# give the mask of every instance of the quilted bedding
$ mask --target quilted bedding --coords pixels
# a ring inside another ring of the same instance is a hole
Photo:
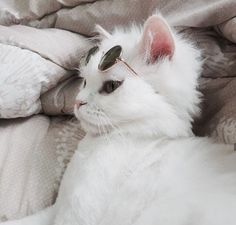
[[[188,38],[193,40],[202,51],[205,61],[199,88],[203,92],[202,116],[195,121],[194,130],[197,135],[214,137],[218,141],[229,143],[236,143],[236,7],[236,2],[232,0],[201,0],[197,1],[171,0],[80,0],[27,0],[23,1],[11,0],[0,0],[0,7],[0,204],[0,220],[14,219],[33,213],[53,203],[56,197],[62,175],[79,141],[85,135],[78,123],[72,115],[73,104],[76,95],[79,91],[81,81],[77,74],[80,59],[88,50],[92,46],[88,38],[95,35],[93,28],[96,22],[111,31],[115,24],[125,26],[131,22],[141,23],[152,13],[159,10],[176,29]]]

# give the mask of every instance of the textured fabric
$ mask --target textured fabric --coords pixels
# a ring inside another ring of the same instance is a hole
[[[45,116],[38,115],[27,119],[4,120],[0,120],[0,197],[0,220],[13,219],[22,217],[40,210],[53,203],[55,199],[59,186],[61,178],[68,163],[79,141],[84,135],[78,123],[75,119],[67,118],[54,118],[50,119]]]
[[[194,29],[190,28],[183,32],[185,36],[196,41],[197,47],[201,49],[204,62],[202,76],[199,87],[200,91],[203,93],[202,102],[202,110],[201,117],[197,119],[194,125],[195,134],[202,136],[210,136],[221,142],[232,144],[236,143],[236,65],[235,61],[236,55],[236,45],[221,37],[213,28],[201,29]]]
[[[10,118],[23,117],[38,113],[41,111],[41,107],[40,96],[48,90],[56,86],[58,82],[66,79],[73,74],[77,74],[79,59],[83,56],[90,46],[84,37],[70,32],[56,29],[46,29],[42,30],[19,25],[10,27],[0,26],[0,34],[1,32],[0,42],[0,118]]]
[[[182,0],[147,0],[143,1],[135,0],[125,0],[121,1],[111,0],[106,1],[98,1],[90,5],[85,5],[70,9],[58,10],[53,26],[59,28],[66,29],[88,35],[92,35],[94,24],[97,23],[103,26],[108,30],[112,30],[115,24],[124,26],[133,22],[142,22],[155,11],[160,11],[172,26],[180,26],[203,27],[216,25],[230,18],[235,15],[236,3],[234,0],[208,0],[207,2],[204,0],[190,0],[186,1]]]
[[[51,194],[49,190],[50,189],[53,166],[53,162],[49,163],[49,160],[46,160],[45,157],[53,159],[49,156],[54,152],[49,153],[43,150],[39,151],[38,146],[46,136],[49,125],[49,119],[41,116],[36,116],[35,118],[29,119],[11,121],[1,121],[0,132],[0,141],[1,145],[0,158],[1,164],[0,189],[0,218],[11,218],[18,217],[39,209],[41,204],[51,204],[52,199],[50,197]],[[31,201],[36,197],[38,201]]]
[[[202,77],[211,78],[236,77],[236,65],[235,61],[236,55],[236,45],[221,36],[212,28],[198,28],[191,29],[193,28],[189,28],[182,31],[183,35],[190,39],[195,43],[197,47],[201,49],[202,53],[202,57],[204,61],[203,69],[202,73]]]
[[[236,17],[232,18],[216,26],[216,30],[223,36],[227,38],[229,40],[235,43],[236,43]]]
[[[101,1],[91,0],[50,0],[46,2],[42,0],[25,0],[23,5],[22,1],[13,0],[2,0],[0,3],[0,16],[1,24],[9,24],[22,23],[26,24],[34,20],[42,20],[42,25],[49,27],[57,27],[83,33],[90,34],[95,22],[106,26],[112,28],[114,24],[127,24],[127,21],[133,20],[140,21],[146,18],[156,9],[160,10],[168,19],[172,25],[179,26],[194,26],[198,27],[215,25],[220,23],[235,16],[236,2],[233,0],[197,0],[199,1],[191,0],[148,0],[144,1],[136,0],[105,0]],[[40,26],[41,23],[36,22],[34,25]],[[48,19],[43,18],[49,14]],[[91,3],[89,4],[80,4],[82,3]]]
[[[0,44],[0,114],[0,118],[8,118],[23,117],[31,115],[40,112],[41,106],[39,99],[40,95],[52,87],[55,86],[58,81],[64,77],[68,76],[67,71],[53,63],[41,57],[37,54],[31,51],[26,50],[13,46]]]
[[[79,92],[82,79],[75,75],[57,85],[57,86],[41,96],[42,111],[46,114],[48,115],[73,114],[74,104],[76,97]]]
[[[213,80],[208,78],[202,78],[201,81],[200,89],[204,95],[204,98],[202,104],[202,115],[195,123],[195,132],[200,136],[210,136],[221,142],[232,144],[236,144],[236,103],[236,78],[229,78],[218,78]]]
[[[1,0],[0,3],[0,24],[9,25],[13,24],[17,24],[21,22],[26,23],[32,20],[37,19],[61,9],[63,6],[66,7],[70,7],[84,3],[88,2],[92,2],[95,0],[46,0],[48,1],[42,0],[26,0],[22,1],[16,0]]]
[[[21,48],[30,50],[39,54],[43,57],[66,69],[72,70],[78,67],[79,61],[78,59],[87,51],[87,47],[89,43],[85,38],[78,34],[62,30],[56,29],[37,29],[30,27],[19,25],[15,25],[8,27],[4,26],[0,26],[0,32],[1,34],[0,39],[0,43],[10,45],[17,46]]]

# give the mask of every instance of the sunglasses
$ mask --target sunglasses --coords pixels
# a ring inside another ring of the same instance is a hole
[[[102,72],[105,72],[111,68],[116,64],[119,62],[122,62],[133,74],[138,75],[125,61],[121,58],[122,52],[122,47],[120,45],[116,45],[106,52],[101,59],[101,60],[98,66],[98,70]]]

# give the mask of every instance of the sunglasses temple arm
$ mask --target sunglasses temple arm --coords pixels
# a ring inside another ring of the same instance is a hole
[[[131,72],[135,74],[135,75],[139,75],[127,64],[129,63],[127,63],[120,58],[117,58],[116,60],[121,62],[125,64]]]

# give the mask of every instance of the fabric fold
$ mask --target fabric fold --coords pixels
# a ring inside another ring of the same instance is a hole
[[[71,76],[77,73],[77,69],[79,65],[80,58],[87,52],[91,45],[89,41],[80,35],[67,31],[56,29],[40,29],[19,25],[15,25],[8,27],[4,26],[0,26],[0,34],[1,32],[0,42],[0,118],[9,118],[24,117],[36,114],[42,111],[40,99],[40,96],[49,90],[53,88],[60,82],[67,79]],[[46,106],[50,108],[50,104]]]
[[[0,25],[0,32],[1,34],[0,39],[0,43],[15,46],[32,51],[37,53],[46,59],[50,60],[54,63],[68,70],[74,70],[78,68],[79,60],[85,53],[88,50],[89,42],[86,38],[78,34],[73,33],[68,31],[57,29],[38,29],[31,27],[21,25],[3,26]]]

